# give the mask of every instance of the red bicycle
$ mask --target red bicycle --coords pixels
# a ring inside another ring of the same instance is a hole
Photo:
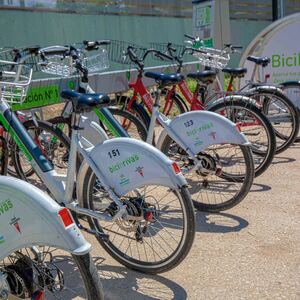
[[[188,77],[197,80],[197,85],[194,92],[191,92],[183,76],[180,81],[175,83],[171,88],[162,90],[161,108],[162,113],[170,117],[189,111],[188,106],[182,98],[177,92],[177,87],[190,105],[191,110],[208,110],[219,113],[233,121],[247,137],[252,144],[252,151],[254,155],[255,165],[255,176],[258,176],[264,172],[272,162],[276,147],[276,143],[274,131],[270,122],[267,117],[263,114],[255,104],[253,99],[240,95],[223,95],[219,99],[217,93],[210,98],[207,95],[208,86],[216,79],[216,72],[208,70],[206,71],[188,74]],[[122,96],[118,98],[119,102],[123,104],[123,109],[128,110],[142,120],[146,127],[149,128],[151,111],[152,113],[153,99],[151,93],[146,87],[143,82],[143,66],[138,64],[138,73],[136,81],[128,84],[132,92],[132,96]],[[174,77],[181,73],[183,61],[182,57],[186,53],[190,53],[198,51],[190,47],[185,47],[179,57],[174,53],[178,51],[172,47],[172,44],[168,44],[169,51],[166,53],[178,62],[178,68]]]

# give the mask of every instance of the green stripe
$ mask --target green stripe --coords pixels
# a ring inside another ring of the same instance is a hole
[[[2,114],[0,112],[0,121],[3,125],[6,130],[11,136],[16,143],[25,155],[30,162],[31,160],[32,162],[33,158],[28,150],[24,145],[13,129],[9,124],[8,122]]]
[[[101,121],[108,129],[114,137],[119,137],[121,136],[111,123],[109,122],[98,108],[94,108],[93,110],[98,117]]]

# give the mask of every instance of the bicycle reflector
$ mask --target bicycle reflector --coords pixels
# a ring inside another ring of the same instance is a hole
[[[67,227],[73,224],[74,222],[72,217],[68,209],[66,208],[62,208],[58,213],[58,214],[61,218],[65,227]]]
[[[179,174],[181,171],[179,167],[176,163],[177,162],[173,162],[172,165],[173,169],[175,173],[175,174]]]

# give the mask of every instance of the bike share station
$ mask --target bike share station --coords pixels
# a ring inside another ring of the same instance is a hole
[[[299,224],[298,203],[299,187],[283,181],[279,173],[295,178],[299,167],[286,167],[293,159],[276,155],[288,149],[287,157],[295,152],[295,148],[287,149],[295,142],[299,127],[296,108],[290,111],[280,108],[271,117],[267,108],[280,92],[290,89],[288,96],[300,110],[300,52],[299,43],[300,13],[290,15],[266,26],[243,51],[238,69],[226,68],[232,55],[241,47],[232,45],[231,8],[239,7],[239,2],[228,0],[191,0],[192,25],[185,45],[172,44],[186,50],[189,45],[192,56],[182,63],[182,77],[180,62],[168,52],[154,47],[166,45],[157,41],[151,43],[151,50],[134,43],[117,40],[86,41],[66,46],[32,47],[16,49],[0,48],[0,64],[10,62],[13,68],[0,70],[0,122],[0,148],[13,163],[16,171],[12,176],[0,176],[0,214],[0,299],[24,299],[43,300],[53,295],[60,299],[71,299],[70,293],[90,300],[117,299],[203,299],[281,298],[298,296],[298,281],[293,278],[299,257],[299,236],[293,226]],[[140,122],[147,138],[130,138],[131,118],[123,123],[110,116],[106,124],[100,116],[110,104],[116,110],[130,114]],[[173,115],[160,112],[162,97],[167,102],[177,88],[180,92],[178,99],[186,100],[186,110]],[[138,95],[150,113],[149,124],[125,106]],[[68,102],[58,119],[66,123],[44,121],[48,107]],[[19,78],[24,76],[28,84],[21,85],[23,102],[17,103],[18,86],[2,81],[3,75]],[[215,90],[214,82],[224,85],[230,75],[242,88],[250,82],[248,90],[233,91],[231,80],[228,89]],[[59,161],[56,166],[46,151],[54,144]],[[295,132],[286,138],[279,127],[287,122]],[[197,80],[197,87],[192,92],[184,77]],[[190,102],[180,87],[183,82],[192,98]],[[122,65],[119,70],[109,70],[111,61]],[[145,53],[149,54],[151,67],[144,67]],[[65,1],[49,1],[52,10]],[[23,50],[28,60],[16,62]],[[83,283],[72,278],[74,274],[81,274]],[[154,134],[154,127],[159,124],[161,136]],[[21,114],[12,114],[8,104]],[[53,257],[67,268],[64,272]],[[264,0],[262,6],[270,7],[270,2]],[[279,104],[286,103],[284,93]],[[266,176],[259,176],[271,166]],[[284,150],[280,143],[289,143]],[[261,133],[267,137],[259,141]],[[102,258],[104,251],[110,258]],[[192,105],[196,98],[198,108]],[[259,170],[261,162],[267,165]],[[121,101],[123,95],[130,100]],[[283,82],[287,85],[273,86]]]

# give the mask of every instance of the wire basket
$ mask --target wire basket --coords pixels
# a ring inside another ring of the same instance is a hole
[[[32,54],[28,54],[28,47],[24,47],[16,49],[17,48],[9,47],[3,47],[5,48],[0,48],[0,60],[6,62],[18,62],[22,57],[22,64],[26,64],[26,66],[30,66],[33,70],[34,71],[39,71],[38,59],[39,58]],[[0,64],[0,71],[11,71],[16,68],[16,65],[9,64],[5,63],[1,63],[3,64]],[[24,56],[26,56],[26,60],[23,60]]]
[[[151,48],[153,48],[159,51],[160,51],[165,54],[170,55],[168,49],[168,43],[167,43],[154,42],[150,43]],[[183,52],[185,48],[185,46],[184,45],[174,44],[172,42],[171,47],[176,50],[177,51],[172,54],[179,57]],[[161,61],[161,59],[160,59],[154,55],[153,54],[153,59]]]
[[[63,57],[59,55],[52,55],[47,57],[47,61],[45,64],[41,63],[41,71],[48,74],[61,76],[68,77],[73,75],[77,73],[76,69],[73,65],[73,61],[71,57]],[[109,68],[108,52],[104,49],[100,49],[97,54],[87,57],[83,57],[83,65],[88,69],[90,73],[94,73],[99,72],[108,68]]]
[[[32,67],[24,64],[18,64],[13,62],[0,60],[0,65],[4,67],[5,66],[11,70],[13,66],[15,71],[11,71],[1,70],[0,73],[0,99],[12,104],[23,103],[26,97],[27,93],[32,77]]]
[[[133,50],[137,56],[138,58],[142,58],[145,53],[147,49],[138,45],[128,42],[116,40],[111,40],[109,45],[108,48],[108,52],[109,60],[120,64],[128,64],[128,65],[132,64],[132,62],[129,58],[127,54],[127,50],[130,46],[134,48]]]
[[[197,57],[201,64],[205,66],[218,69],[222,69],[227,66],[228,63],[230,59],[230,54],[226,51],[221,50],[213,48],[201,47],[199,49],[195,49],[197,50],[204,51],[202,52],[195,52],[194,51],[193,56]]]
[[[83,65],[88,69],[90,73],[96,73],[104,70],[109,68],[108,50],[102,48],[97,51],[101,53],[87,57],[85,57],[83,61]]]

